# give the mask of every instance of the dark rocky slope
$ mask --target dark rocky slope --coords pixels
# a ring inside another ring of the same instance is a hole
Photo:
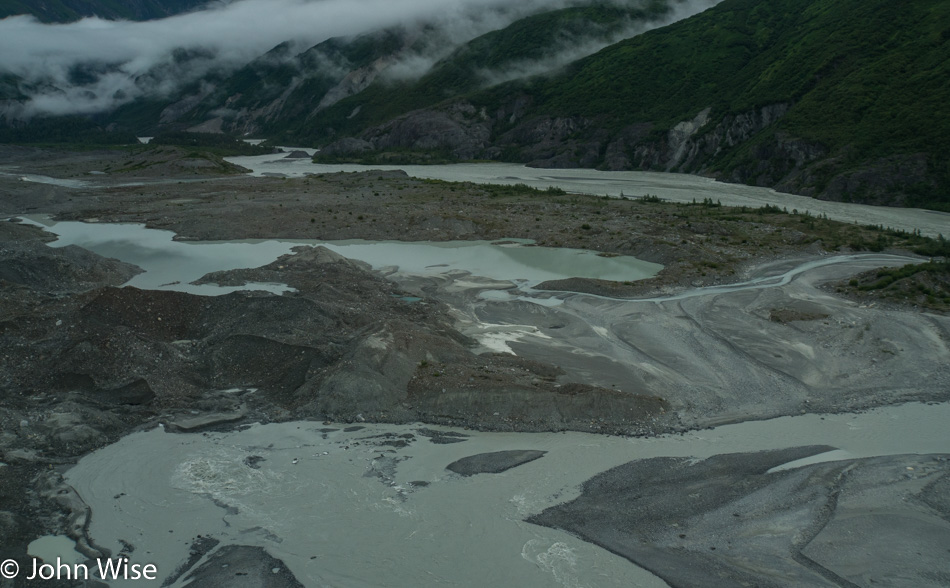
[[[84,539],[89,511],[51,467],[67,464],[141,426],[162,423],[171,431],[192,431],[250,420],[262,422],[306,418],[399,422],[424,421],[499,430],[579,430],[630,433],[664,430],[674,425],[662,399],[625,396],[590,386],[556,388],[557,368],[507,357],[475,356],[467,347],[468,341],[453,328],[445,306],[434,301],[406,303],[393,283],[323,249],[305,249],[257,270],[211,276],[212,281],[270,280],[291,284],[298,292],[280,296],[255,292],[239,292],[216,297],[118,287],[139,269],[74,248],[51,249],[45,244],[50,236],[36,228],[2,221],[0,233],[0,425],[0,558],[25,558],[26,544],[42,534],[66,534],[79,541],[82,552],[93,558],[103,553]],[[473,390],[469,378],[435,378],[426,365],[446,362],[482,376]],[[604,394],[620,409],[596,424],[589,419],[588,407]],[[491,399],[493,411],[478,410],[482,397]],[[561,400],[555,413],[546,406],[554,397]]]

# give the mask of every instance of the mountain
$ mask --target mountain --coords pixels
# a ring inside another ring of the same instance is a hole
[[[520,162],[539,167],[593,167],[612,170],[654,170],[693,173],[827,199],[950,210],[950,3],[934,0],[722,0],[579,0],[555,10],[540,10],[519,18],[498,19],[498,29],[462,37],[437,21],[408,23],[354,36],[330,39],[309,48],[284,43],[237,70],[211,66],[214,54],[188,50],[134,80],[139,97],[112,111],[86,116],[96,128],[150,135],[170,131],[225,133],[321,147],[319,160],[373,163],[438,162],[484,159]],[[0,98],[12,113],[37,91],[8,76],[0,77]],[[38,124],[8,118],[18,137],[31,137],[31,128],[51,129],[49,119]],[[156,94],[145,89],[169,86],[161,80],[186,77],[194,81]],[[77,69],[74,77],[105,78],[116,70]]]
[[[157,118],[148,112],[148,102],[138,101],[121,108],[112,119],[122,124],[139,128],[151,126],[150,130],[168,126],[196,131],[273,136],[298,127],[317,113],[339,100],[363,90],[391,66],[408,57],[422,55],[450,42],[438,31],[422,25],[381,30],[351,38],[332,38],[297,54],[292,43],[283,43],[229,76],[210,75],[188,86],[172,101],[156,102],[162,108]]]
[[[444,27],[431,23],[415,23],[347,38],[332,38],[296,55],[292,44],[284,43],[226,78],[207,77],[189,87],[175,100],[163,106],[158,120],[137,113],[148,109],[143,102],[130,104],[119,112],[117,122],[138,127],[155,123],[199,130],[282,137],[284,141],[312,142],[325,136],[329,127],[335,132],[355,131],[366,126],[368,118],[348,116],[364,104],[372,122],[486,87],[500,76],[516,79],[525,76],[525,69],[551,69],[646,28],[658,26],[675,17],[675,7],[685,4],[683,0],[631,0],[626,3],[596,1],[577,6],[530,15],[506,27],[461,44]],[[338,102],[356,94],[360,97],[343,112],[329,109]]]
[[[6,0],[0,6],[0,18],[24,14],[32,15],[43,22],[70,22],[86,17],[97,16],[104,19],[147,20],[161,18],[192,10],[207,4],[209,0],[126,0],[120,1],[108,0]]]
[[[677,3],[663,0],[629,3],[597,2],[546,12],[521,19],[502,29],[490,32],[460,46],[449,55],[437,62],[421,77],[404,80],[385,78],[321,114],[319,118],[297,128],[291,139],[324,141],[336,134],[343,134],[381,122],[408,111],[436,104],[447,99],[476,91],[505,79],[520,79],[529,74],[550,71],[575,59],[581,54],[590,53],[619,39],[659,25],[672,16]]]
[[[96,59],[45,72],[10,71],[0,79],[0,125],[23,127],[48,103],[55,103],[60,112],[84,113],[104,127],[121,128],[144,136],[166,131],[222,132],[308,142],[323,140],[331,116],[347,124],[354,107],[341,115],[325,112],[338,102],[359,93],[377,122],[410,109],[429,105],[509,79],[556,68],[626,37],[682,18],[721,0],[572,0],[567,8],[551,10],[540,0],[516,6],[488,5],[476,18],[469,14],[460,23],[434,17],[347,37],[331,38],[303,51],[288,41],[236,70],[211,47],[178,48],[165,59],[145,58],[156,63],[144,72],[129,74],[123,59]],[[360,117],[339,129],[357,131],[367,122]]]
[[[691,172],[830,199],[950,209],[950,3],[928,0],[895,3],[879,0],[727,0],[689,19],[620,42],[568,66],[558,74],[515,81],[451,98],[427,110],[410,110],[412,104],[378,106],[363,97],[384,91],[380,86],[339,102],[322,117],[323,124],[309,129],[316,140],[326,142],[336,134],[352,135],[325,148],[327,156],[372,159],[391,152],[424,150],[456,158],[504,159],[545,167],[593,167]],[[413,89],[400,89],[400,96],[411,95],[426,84],[422,78]],[[352,121],[340,126],[344,112]]]

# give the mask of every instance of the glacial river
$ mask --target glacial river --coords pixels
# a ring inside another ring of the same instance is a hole
[[[284,563],[305,586],[470,586],[503,585],[534,587],[666,586],[662,581],[626,560],[563,532],[524,523],[525,517],[576,496],[580,484],[597,473],[635,459],[661,456],[702,458],[721,453],[824,444],[839,448],[810,461],[911,453],[950,453],[950,404],[927,405],[914,403],[855,414],[807,415],[726,425],[713,429],[647,439],[627,439],[578,433],[530,434],[458,432],[469,436],[465,442],[439,446],[418,435],[419,426],[372,425],[355,432],[314,422],[253,425],[231,433],[169,434],[161,428],[135,433],[82,459],[65,476],[92,509],[91,538],[116,554],[132,545],[132,563],[155,563],[163,580],[187,558],[192,540],[199,534],[230,544],[261,546]],[[556,185],[570,191],[636,196],[647,193],[673,200],[712,198],[727,204],[761,205],[768,202],[871,222],[917,228],[930,234],[949,233],[947,216],[928,212],[850,206],[809,200],[800,206],[771,191],[718,183],[690,176],[624,173],[595,184],[598,172],[587,170],[531,170],[518,165],[408,167],[409,174],[442,179]],[[192,291],[189,282],[207,272],[268,263],[300,242],[266,242],[190,244],[172,241],[172,234],[135,225],[96,225],[51,222],[33,217],[61,237],[53,246],[75,244],[141,265],[147,270],[129,285]],[[577,275],[576,267],[600,267],[608,279],[632,279],[635,266],[646,276],[660,268],[575,251],[553,255],[585,255],[575,267],[559,257],[539,265],[509,254],[513,250],[544,257],[543,248],[477,243],[470,260],[450,256],[463,245],[396,253],[399,259],[421,255],[417,264],[402,271],[425,273],[457,269],[526,286],[544,279]],[[479,453],[510,449],[537,449],[549,452],[543,458],[503,473],[461,477],[444,469],[453,460]],[[308,161],[275,161],[274,156],[232,159],[261,173],[296,174],[363,169],[358,166],[315,166]],[[416,436],[406,447],[379,446],[372,437],[383,434]],[[65,556],[70,543],[47,537],[35,548],[49,555],[52,544]],[[771,282],[738,285],[747,289],[780,285],[786,276],[773,277]],[[398,265],[394,260],[364,258],[375,266]],[[485,266],[473,265],[490,252],[498,256]],[[279,293],[287,286],[271,284],[264,288]],[[339,247],[371,244],[342,242]]]
[[[659,587],[667,584],[624,559],[563,532],[522,522],[525,517],[576,496],[578,486],[592,475],[634,459],[662,456],[708,457],[714,454],[825,443],[840,449],[808,461],[907,453],[950,453],[950,436],[946,435],[950,405],[909,404],[860,414],[808,415],[724,426],[714,429],[650,439],[629,439],[578,433],[521,434],[457,431],[470,437],[464,442],[440,446],[419,435],[408,447],[393,449],[372,444],[376,435],[416,433],[419,426],[374,425],[353,433],[314,422],[256,425],[233,433],[171,434],[159,428],[129,436],[82,459],[65,477],[92,508],[91,538],[118,554],[124,542],[133,545],[132,563],[155,563],[163,579],[187,558],[192,539],[201,534],[232,544],[261,546],[284,563],[308,587],[432,586],[609,587]],[[447,471],[444,466],[464,456],[508,449],[537,449],[549,452],[543,458],[500,474],[481,474],[466,478]],[[244,461],[251,456],[263,457],[255,470]]]
[[[638,197],[650,194],[674,202],[701,201],[706,198],[731,206],[759,207],[770,204],[818,215],[825,214],[828,218],[851,223],[877,225],[910,231],[919,230],[925,235],[935,237],[940,234],[950,237],[950,213],[918,209],[885,207],[824,201],[802,196],[776,192],[772,189],[725,183],[694,175],[636,171],[610,172],[588,169],[538,169],[510,163],[492,163],[433,165],[371,166],[352,164],[314,164],[310,159],[287,159],[283,154],[226,158],[231,162],[252,170],[252,176],[270,175],[298,177],[308,174],[378,170],[403,170],[411,177],[449,181],[494,184],[525,184],[542,190],[553,186],[572,193],[598,195]]]
[[[635,197],[654,195],[671,202],[690,202],[708,199],[730,206],[761,207],[768,204],[818,215],[845,222],[888,227],[912,232],[918,230],[924,235],[933,237],[950,235],[950,213],[910,208],[884,207],[826,201],[778,192],[772,189],[719,182],[712,179],[693,175],[651,172],[608,172],[589,169],[567,169],[557,170],[530,168],[519,164],[491,163],[438,165],[370,166],[354,164],[315,164],[309,159],[288,159],[282,154],[225,158],[231,162],[249,169],[254,176],[300,177],[310,174],[380,170],[401,170],[416,178],[489,184],[523,184],[541,189],[557,187],[569,192],[580,194]],[[23,181],[51,184],[69,188],[92,188],[109,185],[90,179],[63,179],[34,174],[23,174],[8,166],[0,166],[0,175],[19,177]],[[133,182],[119,185],[136,186],[148,183],[190,182],[207,180],[176,180]]]
[[[666,583],[624,559],[563,532],[524,523],[526,517],[577,495],[579,485],[595,474],[634,459],[663,456],[706,457],[722,453],[823,444],[839,449],[808,461],[910,453],[950,453],[950,436],[946,435],[950,404],[928,405],[914,403],[856,414],[806,415],[728,425],[713,429],[649,439],[627,439],[578,433],[526,434],[455,431],[469,436],[464,443],[437,445],[417,433],[420,426],[371,425],[356,432],[314,422],[253,425],[231,433],[172,434],[159,427],[129,436],[80,460],[65,476],[92,509],[91,538],[116,554],[133,545],[132,563],[155,564],[164,580],[187,558],[193,539],[200,535],[231,544],[260,546],[282,561],[305,586],[394,586],[657,587]],[[172,241],[173,233],[136,226],[58,222],[32,217],[61,238],[53,246],[76,244],[144,266],[139,287],[189,289],[188,282],[205,272],[267,263],[300,242],[277,242],[192,244]],[[545,255],[542,248],[480,243],[499,256],[485,266],[473,266],[487,249],[468,259],[451,257],[461,244],[396,254],[423,256],[404,272],[472,271],[484,277],[529,285],[536,280],[575,275],[575,268],[557,259],[540,270],[530,256]],[[549,452],[542,458],[504,473],[460,477],[444,468],[454,460],[479,453],[511,449],[536,449]],[[617,271],[628,277],[639,261],[589,256],[579,263],[590,271]],[[34,547],[37,553],[68,555],[69,542],[47,537]],[[777,287],[796,275],[795,269],[779,277],[735,286],[741,288]],[[407,447],[379,446],[379,435],[415,435]],[[370,256],[373,243],[348,243],[337,246],[365,246],[363,258],[381,267],[398,260]],[[900,263],[900,259],[868,258],[876,264]],[[528,259],[506,254],[518,249],[528,252]],[[136,582],[114,582],[113,586],[135,586]]]

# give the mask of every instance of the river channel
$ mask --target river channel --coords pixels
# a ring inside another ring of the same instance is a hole
[[[198,535],[229,545],[259,546],[278,559],[306,586],[519,586],[534,587],[667,586],[662,580],[619,556],[565,532],[524,522],[527,517],[577,497],[581,483],[617,465],[652,457],[705,458],[721,454],[825,444],[837,449],[787,466],[885,455],[950,454],[950,403],[896,402],[947,382],[944,318],[854,305],[821,292],[817,285],[842,271],[907,263],[902,256],[864,255],[786,261],[740,284],[692,290],[667,297],[636,301],[613,300],[573,293],[541,293],[531,288],[542,281],[577,276],[624,281],[647,278],[662,268],[631,258],[605,258],[588,251],[548,249],[521,242],[398,243],[285,241],[179,243],[171,232],[126,225],[56,222],[37,215],[26,219],[58,235],[52,246],[78,245],[144,268],[126,285],[218,296],[240,288],[286,293],[284,284],[248,284],[242,288],[190,283],[209,272],[264,265],[300,246],[321,245],[384,271],[401,285],[446,280],[460,287],[442,300],[458,309],[461,330],[477,336],[485,350],[516,353],[556,363],[584,381],[606,387],[641,376],[639,386],[681,391],[672,404],[709,417],[689,433],[648,438],[621,438],[578,433],[491,433],[428,427],[466,437],[460,443],[433,444],[417,425],[348,425],[301,422],[244,426],[230,432],[173,435],[157,425],[86,456],[65,477],[93,511],[88,534],[97,545],[131,556],[133,563],[156,565],[164,582],[186,561]],[[410,175],[457,181],[517,183],[611,196],[654,194],[670,200],[712,199],[739,205],[781,204],[837,218],[947,234],[947,216],[937,213],[824,203],[758,189],[669,174],[609,174],[587,170],[536,170],[502,163],[404,168]],[[512,449],[545,451],[544,457],[502,473],[463,477],[445,469],[454,460],[477,454]],[[261,174],[298,175],[379,168],[328,166],[263,156],[231,159]],[[769,309],[806,304],[810,312],[829,316],[824,323],[790,329],[768,319]],[[887,406],[851,413],[840,408],[864,390],[896,390]],[[69,556],[70,542],[48,536],[35,545],[34,554]],[[478,337],[488,323],[500,337]]]
[[[950,453],[945,424],[950,418],[950,405],[909,404],[860,414],[808,415],[724,426],[715,429],[649,439],[629,439],[577,433],[522,434],[457,431],[470,437],[462,443],[435,445],[415,432],[420,427],[375,425],[352,433],[310,422],[253,426],[233,433],[176,435],[157,429],[132,435],[81,460],[66,477],[93,510],[91,538],[116,553],[123,550],[122,540],[135,546],[133,561],[154,563],[167,575],[187,558],[191,541],[199,534],[230,543],[261,546],[282,560],[305,586],[400,586],[653,587],[667,584],[628,561],[562,532],[525,523],[523,518],[576,496],[578,486],[592,475],[634,459],[663,456],[706,457],[723,453],[827,443],[840,450],[809,461],[910,453]],[[453,460],[479,453],[509,449],[536,449],[548,452],[543,458],[501,474],[483,474],[465,478],[444,469]],[[374,436],[417,434],[410,446],[394,450],[374,445]],[[258,470],[244,465],[251,456],[263,457]]]
[[[219,295],[241,289],[252,289],[281,293],[288,288],[279,284],[253,284],[242,287],[222,287],[211,284],[191,284],[210,272],[263,266],[301,246],[323,246],[345,257],[369,263],[374,269],[393,268],[403,273],[423,276],[455,271],[512,282],[527,288],[542,282],[571,276],[618,281],[634,281],[654,276],[662,269],[661,265],[626,256],[600,256],[594,251],[534,246],[527,240],[426,242],[381,241],[252,240],[217,242],[212,241],[192,242],[174,241],[174,232],[147,228],[140,224],[85,223],[72,221],[56,222],[38,214],[25,219],[56,234],[59,238],[50,245],[56,247],[76,245],[102,255],[136,265],[145,270],[124,285],[147,289],[177,290],[196,294]]]
[[[807,463],[882,455],[950,453],[950,436],[946,435],[950,404],[907,403],[854,414],[813,414],[754,421],[647,439],[610,437],[578,433],[490,433],[434,428],[467,436],[462,443],[434,444],[419,432],[422,425],[373,425],[357,430],[340,425],[300,422],[248,426],[229,433],[171,434],[158,427],[131,435],[82,459],[65,477],[92,509],[91,539],[114,553],[131,552],[133,562],[155,564],[164,580],[188,558],[193,540],[200,535],[228,544],[260,546],[279,559],[305,586],[478,586],[493,585],[589,587],[666,586],[663,581],[625,559],[564,532],[523,522],[526,517],[577,496],[580,483],[599,473],[632,460],[661,456],[703,458],[725,453],[825,444],[838,449],[810,459]],[[378,267],[399,266],[399,273],[427,278],[446,272],[521,286],[522,297],[481,300],[488,305],[518,304],[538,281],[584,274],[613,280],[650,276],[661,268],[630,258],[603,258],[587,252],[530,247],[523,243],[412,244],[347,242],[320,244]],[[60,236],[53,246],[78,245],[140,265],[145,271],[127,285],[217,294],[228,292],[211,285],[197,287],[188,283],[210,271],[265,264],[307,242],[287,241],[188,243],[174,241],[170,232],[129,225],[53,222],[34,216],[30,219]],[[785,287],[801,273],[863,260],[857,257],[805,263],[778,274],[725,290],[712,288],[665,299],[601,303],[678,308],[682,301]],[[475,454],[512,449],[534,449],[547,452],[542,458],[500,474],[463,477],[444,469],[450,462]],[[574,311],[597,298],[562,293]],[[869,265],[903,263],[904,259],[867,256]],[[282,293],[286,286],[269,284],[248,286]],[[391,438],[408,440],[404,446],[386,444]],[[136,582],[116,582],[114,586],[136,586]]]
[[[402,170],[412,177],[457,182],[471,182],[485,184],[523,184],[540,189],[556,187],[572,193],[617,197],[638,197],[653,195],[672,202],[690,202],[708,199],[730,206],[759,207],[773,205],[818,215],[845,222],[888,227],[910,231],[919,230],[926,236],[950,235],[950,213],[918,209],[874,206],[817,200],[809,197],[783,193],[767,188],[725,183],[696,175],[633,171],[611,172],[588,169],[538,169],[510,163],[485,163],[434,165],[371,166],[354,164],[315,164],[308,158],[286,158],[283,154],[226,158],[231,162],[249,169],[256,176],[266,175],[296,177],[312,174],[377,170]]]

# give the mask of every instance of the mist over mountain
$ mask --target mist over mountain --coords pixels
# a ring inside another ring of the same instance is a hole
[[[520,162],[539,167],[589,167],[689,172],[824,198],[950,209],[950,115],[945,106],[950,100],[950,5],[932,0],[895,4],[880,0],[531,0],[514,4],[495,0],[237,0],[158,20],[137,22],[89,18],[66,24],[44,24],[27,15],[0,20],[0,140],[17,141],[122,133],[153,134],[169,131],[223,133],[321,147],[321,160],[372,163],[428,163],[486,159]]]
[[[828,0],[727,0],[699,15],[616,43],[548,75],[522,78],[490,88],[461,93],[434,106],[401,97],[416,95],[425,84],[426,77],[384,99],[380,85],[341,101],[320,115],[316,125],[303,129],[324,148],[319,157],[328,161],[357,160],[364,162],[495,159],[553,168],[588,167],[688,172],[828,199],[950,210],[950,110],[950,4],[923,0],[898,5],[884,1]]]
[[[366,123],[363,117],[349,117],[353,105],[340,117],[324,115],[339,102],[354,96],[377,123],[389,115],[437,103],[447,98],[488,87],[505,79],[554,70],[580,56],[589,54],[615,41],[662,25],[707,6],[708,2],[672,2],[654,0],[617,3],[597,2],[538,12],[462,43],[475,30],[458,23],[439,23],[432,20],[400,25],[355,36],[332,38],[298,54],[298,46],[286,42],[224,79],[205,78],[185,88],[176,99],[168,101],[138,101],[120,109],[113,118],[126,126],[144,128],[155,123],[155,111],[162,125],[205,131],[278,137],[285,141],[312,143],[324,135],[327,121],[343,118],[355,125]]]
[[[92,17],[65,24],[44,24],[32,16],[13,16],[0,21],[0,75],[5,76],[3,98],[16,98],[3,106],[0,114],[9,120],[24,120],[35,116],[103,113],[140,98],[166,98],[189,84],[210,76],[225,76],[282,43],[291,43],[302,50],[333,37],[349,37],[394,27],[425,28],[427,35],[441,36],[449,45],[441,47],[432,42],[423,56],[433,60],[453,46],[531,14],[572,4],[571,0],[528,0],[514,4],[496,0],[238,0],[208,4],[204,9],[157,20],[137,22]]]

